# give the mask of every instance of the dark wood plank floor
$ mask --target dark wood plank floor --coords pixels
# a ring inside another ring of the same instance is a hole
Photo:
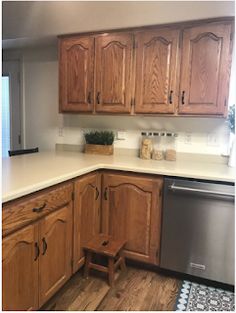
[[[64,286],[41,310],[93,311],[131,311],[169,311],[173,310],[178,292],[180,287],[180,283],[177,279],[159,274],[154,271],[129,266],[126,272],[120,273],[116,275],[116,280],[115,285],[112,289],[108,286],[106,277],[94,272],[90,275],[88,279],[84,279],[81,271],[75,274]]]

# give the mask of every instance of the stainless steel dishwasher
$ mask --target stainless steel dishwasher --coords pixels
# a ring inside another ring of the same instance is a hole
[[[161,267],[166,269],[189,274],[229,284],[234,286],[234,227],[235,215],[234,202],[234,186],[229,184],[205,182],[185,179],[166,178],[164,185],[163,216],[162,225],[161,254]]]

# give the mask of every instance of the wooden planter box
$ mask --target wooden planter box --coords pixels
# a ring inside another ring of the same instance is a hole
[[[92,154],[110,155],[113,155],[113,150],[114,152],[113,145],[99,145],[89,144],[85,144],[85,153]]]

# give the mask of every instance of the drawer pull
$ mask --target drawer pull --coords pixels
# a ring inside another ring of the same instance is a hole
[[[43,205],[37,208],[33,208],[32,211],[38,213],[39,213],[46,207],[46,203],[43,204]]]
[[[37,242],[36,241],[34,245],[35,247],[35,256],[34,261],[36,261],[39,256],[40,252],[40,250]]]
[[[42,240],[43,246],[43,250],[42,255],[44,255],[46,253],[47,249],[47,244],[44,236]]]

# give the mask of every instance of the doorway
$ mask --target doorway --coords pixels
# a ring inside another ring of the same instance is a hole
[[[21,117],[20,94],[20,60],[14,60],[10,61],[3,61],[2,72],[2,157],[8,157],[8,150],[17,150],[22,148],[21,123]]]

